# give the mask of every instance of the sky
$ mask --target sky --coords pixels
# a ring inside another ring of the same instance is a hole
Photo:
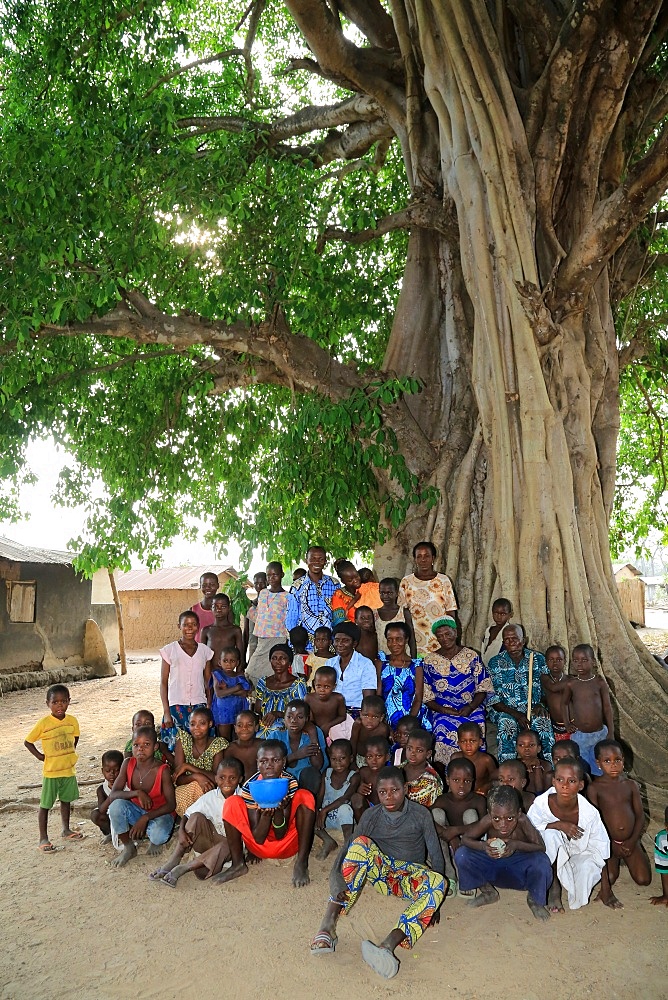
[[[59,474],[65,462],[65,454],[51,439],[31,441],[27,453],[28,463],[38,479],[37,483],[23,488],[20,495],[21,509],[28,516],[19,522],[0,521],[0,534],[19,543],[47,549],[68,550],[70,541],[80,535],[84,522],[84,511],[82,507],[68,508],[53,505],[51,499]],[[176,540],[174,544],[163,552],[163,567],[225,562],[238,568],[241,548],[233,542],[228,545],[227,554],[219,557],[214,546],[204,543],[195,543]],[[264,556],[259,550],[254,553],[250,568],[251,573],[264,568]],[[206,528],[202,524],[202,534]]]

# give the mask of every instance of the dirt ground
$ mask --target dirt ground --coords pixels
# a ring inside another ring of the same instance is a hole
[[[340,921],[337,954],[312,958],[308,946],[327,900],[327,862],[311,861],[311,885],[299,891],[290,886],[291,862],[263,862],[242,879],[220,888],[185,877],[175,891],[150,882],[146,876],[156,865],[142,847],[138,858],[120,871],[108,866],[115,850],[99,845],[99,833],[86,817],[95,787],[81,784],[82,799],[73,819],[86,838],[50,856],[39,854],[35,805],[40,790],[18,787],[40,782],[40,765],[22,746],[26,734],[45,711],[43,688],[6,695],[0,702],[1,803],[0,810],[2,929],[0,956],[0,999],[5,1000],[42,1000],[64,994],[71,1000],[175,1000],[195,987],[196,994],[281,1000],[326,996],[330,1000],[354,1000],[358,997],[423,998],[566,1000],[605,996],[607,1000],[668,998],[665,970],[668,910],[650,906],[646,899],[659,888],[656,876],[651,889],[638,888],[623,869],[617,889],[625,910],[611,911],[597,903],[539,925],[532,917],[521,894],[502,890],[500,904],[473,912],[461,897],[445,901],[440,926],[428,932],[412,952],[403,952],[400,975],[389,983],[378,978],[360,959],[360,942],[366,937],[378,940],[388,932],[401,908],[398,903],[366,890],[349,917]],[[133,711],[146,706],[159,715],[158,661],[131,662],[128,676],[73,684],[71,710],[81,725],[79,782],[99,778],[100,754],[127,741]],[[60,838],[57,806],[48,825],[55,844]]]

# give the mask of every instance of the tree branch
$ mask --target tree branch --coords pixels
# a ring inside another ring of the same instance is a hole
[[[458,235],[457,222],[453,203],[447,208],[434,199],[413,202],[405,208],[378,221],[375,227],[357,231],[351,231],[336,227],[327,227],[318,238],[315,251],[322,253],[327,242],[333,240],[340,240],[353,245],[360,245],[380,237],[394,230],[409,228],[413,226],[435,230],[448,235],[452,238]]]
[[[149,97],[159,86],[170,81],[176,77],[187,72],[196,67],[236,56],[244,57],[245,53],[243,49],[234,48],[232,49],[224,50],[213,55],[201,58],[179,67],[173,71],[160,77],[141,97],[145,98]]]
[[[367,38],[371,45],[396,51],[399,47],[392,19],[378,0],[338,0],[338,6],[344,16],[354,23]]]

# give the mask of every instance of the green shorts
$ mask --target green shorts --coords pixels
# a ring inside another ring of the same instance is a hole
[[[40,807],[46,809],[51,809],[57,800],[63,803],[69,803],[79,799],[79,791],[75,775],[65,777],[54,778],[44,777],[43,780],[40,801]]]

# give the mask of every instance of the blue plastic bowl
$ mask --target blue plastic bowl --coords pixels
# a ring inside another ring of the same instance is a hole
[[[264,808],[274,808],[278,806],[288,793],[289,779],[280,777],[282,778],[271,778],[254,780],[249,782],[249,789],[252,796],[259,807]]]

